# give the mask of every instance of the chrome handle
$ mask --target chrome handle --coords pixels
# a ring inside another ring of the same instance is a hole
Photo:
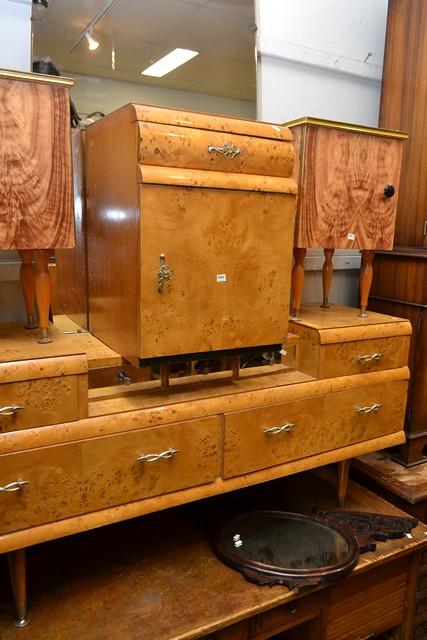
[[[158,277],[158,293],[162,293],[164,289],[164,285],[167,280],[172,280],[174,276],[173,269],[169,266],[165,264],[165,255],[161,253],[159,257],[160,261],[160,265],[157,273]]]
[[[0,417],[3,416],[9,416],[14,414],[24,409],[25,407],[21,405],[12,405],[8,406],[0,407]]]
[[[3,486],[0,486],[0,492],[16,492],[21,490],[25,485],[29,484],[29,481],[17,480],[19,481],[15,481]]]
[[[383,406],[382,403],[375,403],[370,406],[360,407],[356,408],[357,413],[366,413],[377,412]]]
[[[220,154],[229,159],[233,159],[238,156],[239,156],[241,152],[239,148],[235,144],[231,142],[225,142],[221,147],[217,147],[211,146],[208,147],[208,152],[211,153],[215,152]]]
[[[384,356],[384,354],[380,353],[375,353],[371,354],[368,354],[356,357],[356,360],[361,363],[365,363],[373,361],[377,361],[381,360]]]
[[[163,459],[167,459],[171,458],[180,451],[176,449],[171,448],[158,454],[144,454],[138,457],[138,461],[142,462],[152,462]]]
[[[274,435],[285,432],[288,432],[292,430],[296,427],[296,424],[290,423],[285,423],[284,425],[280,426],[275,426],[268,428],[264,428],[264,433],[268,435]]]

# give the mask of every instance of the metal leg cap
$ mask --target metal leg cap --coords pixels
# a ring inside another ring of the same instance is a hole
[[[321,303],[320,308],[325,309],[329,309],[330,307],[330,305],[326,303],[323,304],[322,305]]]
[[[53,340],[48,336],[46,337],[42,337],[37,340],[37,342],[41,344],[45,344],[53,342]]]
[[[24,617],[25,618],[15,619],[14,626],[18,628],[23,628],[28,625],[29,621],[29,619],[28,617]]]

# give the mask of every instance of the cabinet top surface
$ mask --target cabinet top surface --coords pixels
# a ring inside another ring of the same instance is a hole
[[[0,69],[0,79],[42,83],[45,84],[66,86],[70,87],[74,85],[74,80],[68,77],[56,76],[16,70]]]
[[[337,305],[331,305],[329,309],[325,309],[321,308],[319,303],[312,303],[303,306],[298,320],[292,319],[290,323],[290,330],[294,330],[296,326],[304,326],[322,332],[333,330],[347,330],[350,332],[363,327],[366,331],[365,339],[377,337],[381,337],[382,327],[387,324],[387,333],[393,332],[393,328],[389,325],[395,325],[396,335],[411,335],[411,325],[408,320],[393,316],[368,311],[368,316],[365,318],[359,318],[360,309]]]
[[[121,115],[127,114],[131,121],[166,124],[227,133],[231,133],[285,141],[293,141],[293,133],[284,125],[245,119],[223,115],[204,112],[199,112],[168,108],[151,105],[130,103],[90,125],[87,129],[98,127]]]
[[[399,139],[406,139],[410,136],[407,133],[399,131],[379,128],[364,125],[348,123],[324,119],[306,116],[282,124],[285,126],[291,128],[300,125],[324,127],[324,128],[335,129],[384,137]]]
[[[2,363],[70,355],[83,353],[87,354],[89,368],[120,365],[123,361],[120,355],[115,352],[89,333],[79,331],[79,326],[65,316],[54,316],[54,323],[49,330],[53,341],[48,344],[41,344],[37,342],[38,330],[25,330],[23,326],[17,325],[1,325],[0,330],[0,363]]]

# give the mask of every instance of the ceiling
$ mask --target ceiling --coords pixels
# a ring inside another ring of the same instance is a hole
[[[94,29],[93,36],[101,43],[97,50],[89,51],[85,38],[70,55],[69,51],[90,21],[106,5],[106,0],[50,0],[48,9],[38,10],[33,21],[34,44],[33,51],[35,58],[49,56],[61,71],[97,76],[248,100],[255,100],[256,92],[255,65],[255,31],[254,0],[117,0],[110,12],[100,20]],[[192,49],[200,52],[199,56],[162,78],[152,78],[141,75],[141,71],[176,47]],[[112,41],[116,52],[116,70],[111,69],[111,55]]]

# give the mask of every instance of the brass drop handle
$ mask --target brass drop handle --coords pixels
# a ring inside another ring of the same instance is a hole
[[[362,414],[360,413],[365,413],[365,414],[378,411],[384,406],[380,403],[375,403],[370,406],[360,407],[356,408],[357,413]]]
[[[378,361],[382,359],[385,355],[382,353],[375,353],[371,354],[368,354],[355,357],[357,361],[361,363],[366,363],[374,361]]]
[[[165,254],[160,254],[159,258],[160,264],[157,275],[158,275],[158,292],[161,293],[163,292],[165,282],[169,280],[169,281],[173,279],[174,275],[173,269],[165,263]]]
[[[138,457],[138,461],[142,463],[147,462],[152,462],[160,460],[172,458],[174,456],[180,451],[174,448],[170,448],[158,454],[144,454]]]
[[[225,142],[222,146],[218,147],[212,146],[208,146],[208,153],[217,153],[229,159],[233,159],[238,156],[239,156],[241,152],[239,148],[235,144],[231,142]]]
[[[292,431],[296,426],[296,424],[290,423],[285,423],[284,425],[280,426],[275,426],[268,428],[264,428],[264,433],[267,435],[275,435],[286,432]]]
[[[21,490],[24,486],[29,484],[29,481],[20,480],[9,483],[3,486],[0,486],[0,492],[16,492]]]
[[[21,405],[12,405],[8,406],[0,407],[0,417],[3,416],[8,416],[13,415],[24,409],[25,407]]]

